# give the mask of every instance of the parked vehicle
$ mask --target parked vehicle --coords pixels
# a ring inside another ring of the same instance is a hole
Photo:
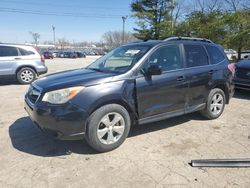
[[[86,58],[86,55],[82,52],[76,52],[77,56],[77,57],[82,58]]]
[[[26,45],[6,44],[0,43],[0,79],[13,79],[11,80],[17,79],[19,83],[24,84],[29,84],[35,80],[37,76],[38,76],[47,72],[47,67],[45,66],[45,62],[44,58],[34,47]]]
[[[232,49],[225,49],[224,51],[226,54],[228,59],[232,61],[232,60],[236,60],[238,56],[237,51],[236,51]]]
[[[131,43],[115,49],[97,60],[86,68],[58,73],[50,75],[43,79],[38,80],[30,86],[29,90],[25,96],[25,108],[33,121],[40,129],[50,133],[61,139],[81,139],[85,137],[90,146],[96,150],[102,152],[110,151],[120,146],[124,141],[129,133],[131,125],[149,123],[197,111],[200,111],[207,119],[215,119],[219,117],[232,96],[234,91],[232,72],[228,68],[229,62],[221,46],[217,45],[210,41],[205,39],[173,37],[162,41],[154,41]]]
[[[64,58],[64,54],[65,55],[63,51],[59,51],[61,52],[58,52],[58,57],[60,58]]]
[[[45,59],[53,59],[54,58],[52,53],[48,51],[44,51],[46,52],[43,52],[43,55]]]
[[[236,64],[235,65],[236,69],[235,70],[235,75],[234,79],[235,87],[239,89],[241,89],[250,90],[250,60],[244,59],[246,60],[242,60]]]

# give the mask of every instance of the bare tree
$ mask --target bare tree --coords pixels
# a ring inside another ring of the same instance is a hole
[[[104,42],[105,43],[107,47],[111,49],[119,46],[122,45],[123,39],[123,32],[119,31],[111,31],[104,33],[102,37]],[[124,37],[124,42],[127,43],[133,41],[137,40],[136,39],[132,34],[132,33],[129,32],[125,32]]]
[[[40,34],[35,32],[29,32],[31,35],[33,39],[36,46],[38,45],[38,41],[40,37]]]
[[[58,43],[62,50],[63,49],[64,49],[65,46],[69,45],[69,42],[64,38],[59,38],[58,41]]]
[[[208,0],[207,3],[207,10],[208,12],[212,12],[221,10],[222,6],[222,1],[220,0]]]

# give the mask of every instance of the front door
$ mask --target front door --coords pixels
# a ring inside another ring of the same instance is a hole
[[[136,79],[136,88],[138,108],[140,123],[145,123],[151,120],[162,119],[163,116],[167,117],[169,113],[170,114],[175,115],[184,113],[185,101],[187,89],[188,85],[186,79],[185,70],[183,69],[183,65],[179,45],[167,45],[160,47],[153,52],[146,61],[141,68],[144,73],[139,75]],[[148,66],[153,63],[156,63],[162,67],[162,74],[158,75],[148,75],[147,70]]]

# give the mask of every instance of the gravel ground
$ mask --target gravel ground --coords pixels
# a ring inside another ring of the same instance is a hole
[[[83,141],[61,141],[52,139],[43,134],[34,126],[23,108],[23,99],[28,86],[19,85],[14,82],[2,83],[0,87],[0,187],[117,187],[240,187],[250,187],[250,168],[193,168],[188,163],[193,159],[220,158],[250,158],[250,92],[237,91],[234,97],[226,107],[224,113],[219,119],[211,121],[204,120],[198,113],[178,117],[155,123],[133,127],[129,136],[122,146],[111,152],[99,154],[94,151]],[[50,72],[55,72],[82,67],[93,61],[97,57],[88,57],[84,59],[62,59],[46,60]]]

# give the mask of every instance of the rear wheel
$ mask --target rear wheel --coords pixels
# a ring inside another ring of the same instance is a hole
[[[117,104],[110,104],[101,107],[98,109],[90,116],[86,131],[86,139],[90,146],[96,150],[97,151],[101,152],[105,152],[110,151],[120,146],[125,140],[128,135],[130,128],[130,118],[129,114],[125,108]]]
[[[203,110],[201,112],[202,115],[209,119],[215,119],[217,118],[223,113],[225,105],[225,95],[224,91],[218,88],[215,88],[210,91],[206,105],[206,108]]]
[[[36,78],[36,74],[34,70],[33,69],[28,67],[23,67],[25,68],[21,68],[17,73],[17,79],[20,84],[29,84],[33,82]]]

